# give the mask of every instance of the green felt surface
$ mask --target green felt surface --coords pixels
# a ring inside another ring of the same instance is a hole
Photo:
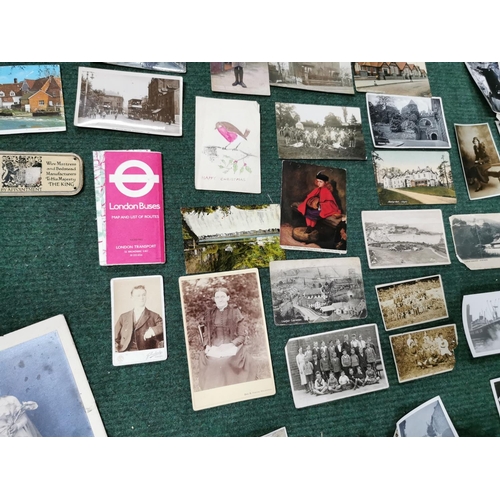
[[[361,107],[368,159],[372,149],[364,94],[340,95],[271,87],[271,97],[239,96],[211,92],[209,63],[189,63],[184,78],[183,137],[175,138],[81,128],[73,126],[78,66],[128,70],[99,63],[63,63],[61,67],[67,123],[67,132],[0,136],[0,151],[74,152],[84,158],[85,188],[75,197],[1,197],[0,336],[60,313],[66,317],[105,426],[109,436],[259,436],[285,425],[290,436],[392,436],[397,419],[428,399],[440,395],[460,436],[500,436],[500,420],[490,388],[490,379],[500,377],[500,356],[472,359],[461,323],[461,295],[498,290],[500,270],[470,271],[455,258],[448,217],[454,214],[499,212],[499,197],[469,202],[454,133],[453,123],[489,123],[498,147],[499,141],[493,114],[462,63],[431,63],[427,65],[432,94],[442,97],[452,148],[449,155],[459,203],[440,207],[443,213],[452,266],[380,270],[368,270],[360,216],[361,210],[378,210],[379,206],[371,161],[315,161],[320,164],[347,169],[348,254],[361,258],[368,309],[366,320],[303,326],[276,327],[273,322],[268,269],[260,272],[277,395],[197,412],[192,411],[178,281],[184,270],[180,207],[280,202],[281,162],[277,153],[274,102],[344,105]],[[92,150],[145,149],[163,152],[167,261],[166,265],[100,267],[98,262]],[[373,322],[377,322],[390,386],[387,390],[298,410],[293,405],[284,350],[288,338]],[[399,385],[387,334],[384,330],[375,293],[375,285],[439,273],[443,279],[450,320],[457,324],[459,344],[455,352],[457,363],[452,372]],[[258,195],[194,190],[195,96],[257,100],[261,107],[261,141],[262,193]],[[110,278],[161,273],[165,281],[168,357],[165,362],[113,368],[110,345],[111,327]],[[327,258],[329,254],[310,252],[287,251],[287,259]]]

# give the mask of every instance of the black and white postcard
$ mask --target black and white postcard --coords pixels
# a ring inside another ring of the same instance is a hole
[[[163,286],[163,277],[159,276],[147,276],[120,278],[111,279],[112,329],[112,341],[113,365],[118,366],[167,360],[165,312]]]
[[[395,335],[389,337],[400,384],[401,383],[435,375],[453,370],[455,366],[454,350],[458,343],[456,324],[447,325]]]
[[[376,323],[289,339],[285,347],[285,351],[293,399],[296,408],[301,408],[389,388]]]
[[[282,171],[281,217],[280,232],[280,243],[283,248],[293,250],[315,251],[345,254],[347,250],[346,179],[346,170],[316,165],[284,161]]]
[[[459,437],[450,418],[439,396],[437,396],[417,407],[397,422],[397,432],[399,437]]]
[[[280,103],[275,103],[278,150],[280,158],[287,159],[337,159],[366,160],[366,153],[361,121],[361,109],[354,107]]]
[[[500,353],[500,291],[468,295],[463,295],[462,308],[462,315],[464,330],[471,353],[474,358],[492,355]]]
[[[500,113],[500,71],[499,62],[464,62],[473,79],[490,106],[495,113]]]
[[[480,124],[455,124],[455,129],[463,171],[470,200],[482,199],[500,195],[500,158],[488,123]]]
[[[255,101],[196,97],[195,175],[195,189],[205,190],[239,192],[246,193],[261,193],[260,132],[260,105]]]
[[[445,151],[400,151],[379,150],[371,152],[380,206],[430,205],[439,204],[456,204],[457,200],[451,168],[449,153]]]
[[[271,86],[283,87],[306,90],[333,93],[350,94],[354,94],[351,65],[351,62],[269,62],[269,79]]]
[[[139,69],[143,69],[151,71],[171,72],[178,73],[186,73],[186,62],[110,62],[107,64],[111,64]]]
[[[79,70],[74,122],[74,126],[122,131],[167,136],[182,136],[182,101],[183,81],[181,77],[154,74],[80,67]]]
[[[431,93],[426,66],[425,62],[353,62],[355,88],[359,92],[369,92],[381,94],[387,94],[411,96],[430,97]]]
[[[280,208],[278,204],[262,205],[189,208],[181,208],[186,274],[227,271],[238,269],[268,267],[271,261],[286,259],[285,250],[281,249],[279,236]]]
[[[249,269],[245,270],[179,277],[179,282],[193,407],[195,411],[213,407],[272,395],[276,393],[258,270]]]
[[[288,437],[286,427],[282,427],[280,428],[275,430],[269,433],[262,436],[263,437]]]
[[[456,215],[449,218],[455,250],[458,260],[472,270],[493,269],[500,268],[500,213],[493,213],[489,214],[472,214]]]
[[[59,315],[0,337],[0,437],[78,437],[107,436],[71,334],[63,315]]]
[[[270,96],[269,73],[268,62],[210,62],[211,86],[213,92],[221,92],[246,95],[261,95]]]
[[[490,380],[490,382],[496,407],[499,414],[500,416],[500,378],[498,378]]]
[[[384,325],[387,331],[408,326],[421,324],[447,318],[448,314],[443,287],[440,274],[408,280],[375,286]]]
[[[270,275],[274,320],[276,325],[288,325],[310,323],[317,323],[365,318],[367,313],[361,266],[359,257],[347,258],[313,259],[276,261],[270,263]]]
[[[450,149],[451,145],[446,125],[441,98],[437,97],[417,97],[367,93],[366,97],[371,134],[374,146],[381,148],[418,149]]]
[[[373,269],[413,267],[450,264],[441,210],[429,210],[381,211],[362,211],[362,221],[369,267]]]

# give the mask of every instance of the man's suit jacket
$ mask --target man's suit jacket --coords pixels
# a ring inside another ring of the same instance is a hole
[[[138,350],[153,349],[157,347],[157,340],[161,340],[163,333],[163,321],[160,315],[146,308],[135,327],[137,345]],[[115,326],[115,347],[118,352],[123,352],[127,350],[132,339],[134,331],[133,316],[133,310],[121,314]],[[155,333],[154,337],[144,340],[144,333],[151,327]]]

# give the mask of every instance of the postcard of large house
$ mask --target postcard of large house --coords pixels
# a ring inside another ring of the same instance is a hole
[[[471,353],[474,358],[497,354],[500,354],[500,291],[491,292],[467,295],[463,296],[462,307],[462,317],[464,330]]]
[[[371,152],[380,206],[404,205],[441,204],[456,204],[457,200],[451,169],[449,153],[445,151],[399,151],[380,150]]]
[[[355,88],[359,92],[369,92],[373,93],[412,96],[431,97],[431,91],[425,62],[353,62]]]
[[[79,70],[74,122],[75,126],[167,136],[182,136],[182,97],[183,81],[181,77],[154,74],[80,67]]]
[[[410,412],[397,422],[397,432],[399,437],[459,437],[452,422],[440,397],[436,396],[421,405]]]
[[[285,351],[292,394],[295,407],[300,408],[321,404],[385,389],[389,387],[376,323],[289,339],[285,347]]]
[[[310,164],[283,161],[282,173],[281,217],[280,226],[280,242],[282,249],[327,252],[343,254],[347,252],[346,178],[346,170]]]
[[[500,158],[488,123],[480,124],[455,124],[455,129],[463,171],[470,200],[482,199],[500,195]]]
[[[219,206],[181,209],[186,274],[226,271],[239,269],[268,267],[271,261],[286,259],[285,251],[281,248],[279,238],[280,210],[279,204],[267,205],[231,206]]]
[[[66,131],[66,127],[60,66],[54,63],[49,65],[22,65],[0,66],[0,135]]]
[[[474,81],[487,101],[491,108],[496,114],[500,113],[500,69],[499,62],[464,62]]]
[[[201,190],[226,191],[248,193],[261,193],[260,134],[260,105],[255,101],[196,97],[195,173],[195,188]]]
[[[269,77],[270,85],[274,86],[331,93],[354,94],[351,65],[351,62],[269,62]]]
[[[400,384],[401,383],[430,376],[454,370],[455,360],[454,350],[458,344],[457,330],[455,323],[421,330],[389,336],[389,338]]]
[[[348,159],[366,160],[366,152],[361,122],[361,113],[360,108],[342,106],[332,106],[282,103],[275,103],[278,150],[279,158],[288,159]]]
[[[418,97],[368,93],[366,97],[371,134],[374,146],[389,149],[450,149],[451,145],[446,125],[441,98],[437,97]]]
[[[143,69],[153,71],[184,73],[186,72],[186,62],[110,62],[107,64],[110,64],[139,69]]]
[[[278,261],[270,262],[270,275],[274,320],[276,325],[288,325],[340,321],[365,318],[367,313],[360,258],[347,258],[311,259]]]
[[[210,62],[211,84],[211,88],[213,92],[221,92],[248,95],[261,95],[270,96],[269,73],[268,62]]]
[[[0,337],[0,437],[78,437],[107,436],[71,334],[63,315],[58,315]]]
[[[449,219],[456,254],[459,261],[465,265],[471,270],[493,269],[500,268],[500,213],[492,213],[490,214],[468,214],[451,216]]]
[[[416,325],[447,318],[448,314],[443,287],[440,275],[437,275],[375,286],[384,325],[387,331],[412,325]]]
[[[446,265],[451,263],[448,252],[441,210],[429,210],[381,211],[363,211],[361,215],[369,267],[373,269],[415,267],[437,265]]]

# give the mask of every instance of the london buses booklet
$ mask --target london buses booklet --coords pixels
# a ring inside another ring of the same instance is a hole
[[[165,241],[162,174],[162,153],[142,150],[128,150],[126,151],[97,151],[93,152],[98,234],[99,262],[102,266],[112,265],[151,264],[165,263]]]

